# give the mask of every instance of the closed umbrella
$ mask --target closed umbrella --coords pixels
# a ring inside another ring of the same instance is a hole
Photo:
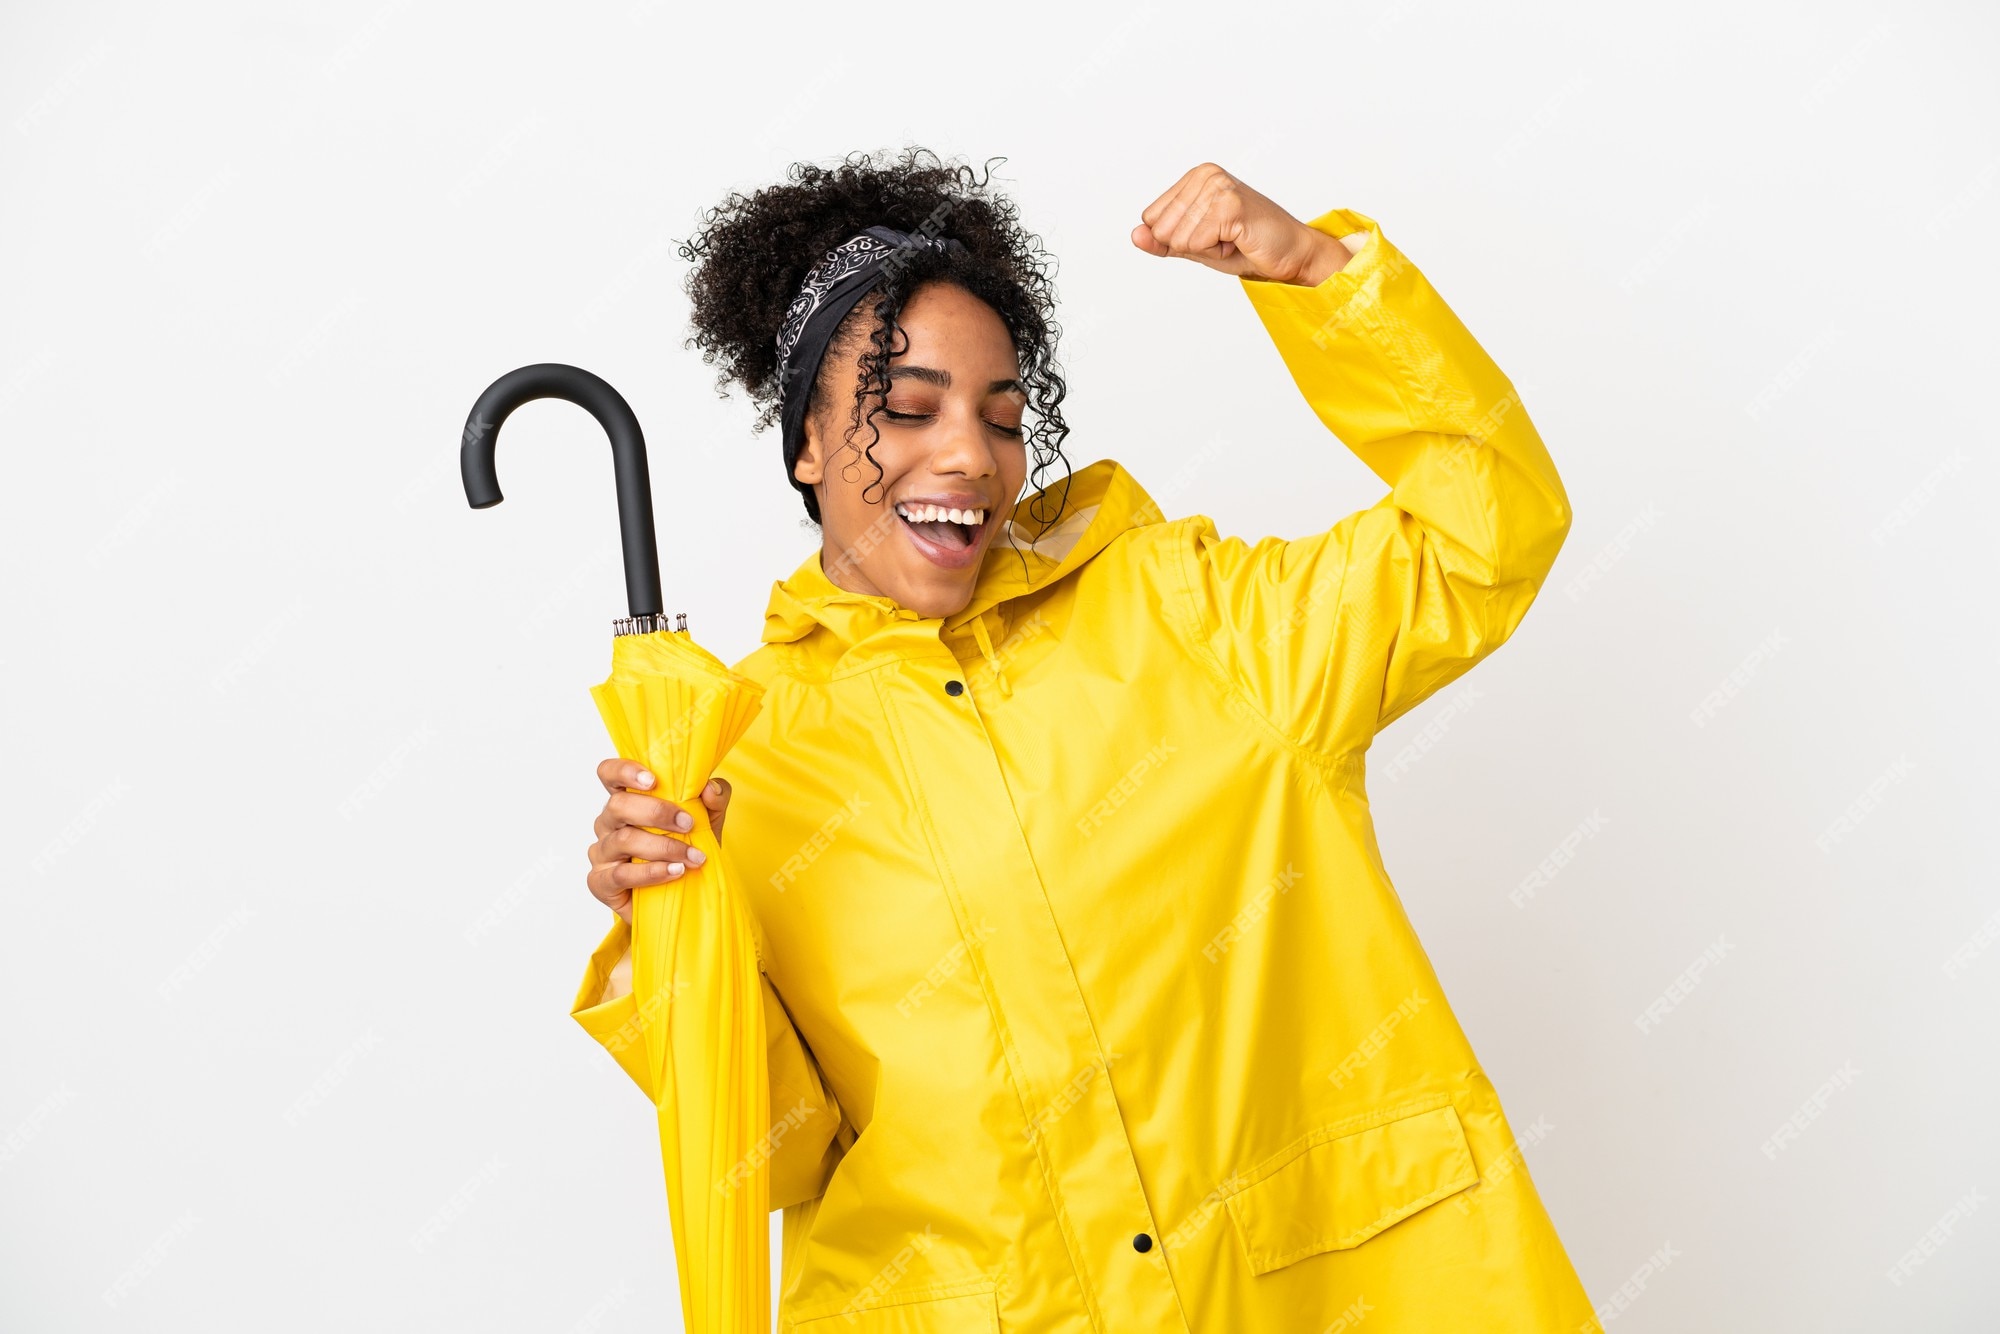
[[[514,370],[485,389],[468,417],[460,455],[467,501],[478,510],[502,501],[493,460],[499,429],[513,409],[538,398],[559,398],[587,408],[609,434],[614,460],[629,615],[615,621],[610,676],[590,691],[619,756],[642,763],[659,778],[658,795],[680,804],[694,818],[693,830],[672,834],[707,854],[703,872],[682,882],[639,886],[632,898],[633,993],[652,1080],[686,1330],[696,1334],[769,1330],[768,1155],[754,1151],[769,1125],[765,1035],[754,923],[740,895],[734,891],[699,793],[760,708],[763,688],[732,670],[689,638],[683,613],[670,628],[664,616],[645,446],[637,418],[609,383],[578,367],[544,362]]]

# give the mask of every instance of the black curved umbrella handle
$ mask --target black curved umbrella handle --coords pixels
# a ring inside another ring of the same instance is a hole
[[[657,616],[662,612],[662,593],[646,451],[640,424],[626,400],[605,380],[579,367],[557,363],[540,363],[515,369],[493,382],[479,397],[466,421],[461,452],[461,474],[468,501],[473,509],[489,508],[503,500],[495,467],[495,449],[500,427],[516,408],[535,399],[556,398],[580,405],[593,415],[609,436],[613,454],[629,614],[634,617]]]

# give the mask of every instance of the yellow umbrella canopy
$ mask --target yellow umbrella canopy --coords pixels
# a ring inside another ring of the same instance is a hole
[[[659,1136],[686,1329],[695,1334],[769,1330],[768,1157],[754,1151],[769,1122],[765,1037],[754,921],[729,879],[699,792],[761,707],[762,687],[732,671],[687,635],[684,615],[671,629],[663,616],[645,447],[636,417],[619,393],[599,377],[572,366],[547,363],[519,368],[489,385],[469,416],[461,450],[461,471],[469,504],[486,509],[502,500],[493,461],[499,426],[517,406],[537,398],[556,397],[585,406],[605,428],[613,446],[630,616],[615,621],[610,676],[590,690],[618,755],[642,763],[660,779],[657,793],[690,812],[695,828],[672,835],[707,854],[702,873],[683,882],[638,887],[632,901],[633,994],[657,1099]]]

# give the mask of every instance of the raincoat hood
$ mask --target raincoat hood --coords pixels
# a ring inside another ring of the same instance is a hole
[[[1129,470],[1114,460],[1099,460],[1035,494],[1063,507],[1056,522],[1036,537],[1035,526],[1009,518],[984,556],[968,604],[947,617],[927,617],[884,596],[858,593],[837,586],[824,571],[822,550],[814,550],[787,579],[773,583],[761,638],[766,645],[800,645],[800,653],[831,671],[854,648],[896,623],[907,623],[912,634],[949,640],[970,635],[1003,695],[1011,691],[1003,656],[994,646],[1005,642],[1006,607],[1013,600],[1050,588],[1083,566],[1114,540],[1133,529],[1162,521],[1163,513]],[[1034,495],[1016,505],[1015,515],[1034,512]]]

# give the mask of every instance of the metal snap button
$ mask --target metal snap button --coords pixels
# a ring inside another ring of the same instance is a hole
[[[952,696],[957,696],[963,693],[964,686],[961,680],[953,679],[946,682],[945,687],[946,692]]]

